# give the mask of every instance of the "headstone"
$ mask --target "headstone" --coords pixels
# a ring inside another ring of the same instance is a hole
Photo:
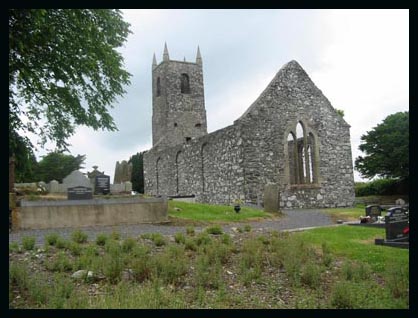
[[[264,190],[264,211],[267,212],[279,212],[279,194],[278,185],[274,183],[269,183],[271,184],[266,184]]]
[[[109,194],[110,192],[110,176],[104,175],[99,175],[95,177],[95,189],[94,193],[97,194]]]
[[[80,186],[91,187],[91,183],[89,179],[81,172],[77,170],[75,170],[63,179],[63,185],[67,188]]]
[[[401,206],[405,205],[406,202],[402,199],[400,198],[396,200],[395,203],[396,205],[400,205]]]
[[[76,187],[69,187],[67,190],[67,196],[68,200],[85,200],[92,199],[93,197],[93,192],[91,187],[78,186]]]
[[[132,190],[132,183],[130,181],[126,181],[125,184],[125,192],[129,192],[129,194]]]
[[[369,216],[374,222],[377,221],[378,217],[382,215],[381,214],[382,208],[378,205],[369,205],[365,207],[366,216]]]
[[[409,225],[409,216],[405,213],[403,209],[399,207],[389,208],[387,214],[385,218],[386,228],[386,240],[409,241],[409,235],[406,231]]]
[[[93,168],[94,170],[90,172],[87,172],[87,175],[89,179],[93,179],[94,180],[96,176],[103,175],[104,175],[104,171],[102,172],[96,169],[99,167],[96,165],[97,166],[93,166]]]
[[[59,192],[59,182],[55,180],[51,180],[53,181],[50,181],[49,186],[49,192],[51,193],[55,193]]]

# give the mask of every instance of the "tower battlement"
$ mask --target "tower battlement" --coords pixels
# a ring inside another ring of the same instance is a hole
[[[196,63],[170,60],[167,45],[165,44],[162,63],[158,64],[154,53],[152,66],[153,108],[152,126],[153,134],[153,146],[168,147],[178,144],[185,143],[193,139],[207,134],[207,126],[206,113],[204,101],[204,86],[203,79],[202,60],[199,47],[197,51]]]

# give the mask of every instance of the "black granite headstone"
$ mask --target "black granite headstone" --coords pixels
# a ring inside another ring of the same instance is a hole
[[[104,175],[99,175],[95,177],[95,194],[106,194],[110,193],[110,176]]]
[[[91,187],[77,186],[75,187],[69,187],[67,190],[67,196],[68,200],[85,200],[92,199],[93,197],[93,192]]]
[[[409,234],[406,230],[409,225],[409,216],[404,211],[401,207],[396,207],[388,209],[387,217],[385,215],[386,231],[386,240],[409,241]]]
[[[381,214],[382,208],[378,205],[367,205],[365,209],[366,216],[370,216],[370,217],[373,221],[377,221],[377,217],[382,215]]]

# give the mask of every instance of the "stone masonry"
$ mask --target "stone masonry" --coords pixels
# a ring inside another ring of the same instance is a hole
[[[259,97],[233,125],[207,134],[203,86],[202,59],[198,50],[196,63],[173,61],[169,60],[168,51],[165,46],[163,60],[158,66],[154,55],[153,66],[153,148],[144,154],[145,193],[152,195],[178,196],[195,195],[196,201],[218,204],[232,204],[237,198],[246,203],[262,204],[265,186],[269,184],[277,184],[281,208],[309,208],[351,206],[354,202],[354,183],[349,126],[337,113],[328,100],[311,80],[307,74],[296,61],[291,61],[282,67]]]

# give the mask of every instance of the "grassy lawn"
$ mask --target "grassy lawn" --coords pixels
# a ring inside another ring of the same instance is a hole
[[[358,221],[360,216],[365,216],[365,209],[364,205],[356,205],[355,207],[349,208],[333,208],[321,209],[321,212],[328,213],[335,223],[337,220],[350,221]]]
[[[277,308],[281,309],[302,308],[409,308],[409,250],[374,245],[374,238],[385,236],[382,229],[345,226],[317,229],[301,232],[271,232],[262,234],[252,231],[231,235],[224,233],[218,225],[212,226],[198,233],[189,229],[186,233],[180,232],[174,235],[174,240],[157,233],[122,239],[115,232],[110,235],[100,234],[94,242],[85,241],[86,235],[81,231],[75,231],[69,241],[52,232],[45,237],[45,246],[34,246],[34,238],[25,237],[20,244],[9,244],[9,308]],[[80,270],[85,270],[79,277],[73,279],[72,274]]]
[[[207,222],[233,222],[273,217],[273,215],[260,210],[242,206],[239,213],[235,213],[233,206],[203,204],[169,200],[169,216],[175,218]]]

